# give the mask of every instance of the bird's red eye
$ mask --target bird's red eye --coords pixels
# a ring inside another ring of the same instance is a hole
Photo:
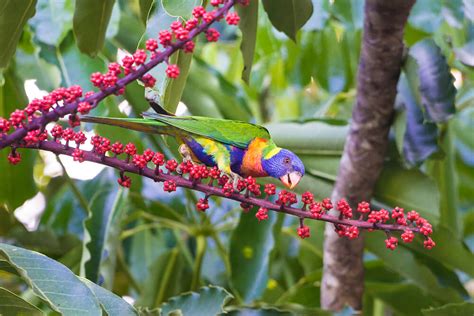
[[[285,157],[283,162],[286,164],[289,164],[290,162],[290,158],[286,157]]]

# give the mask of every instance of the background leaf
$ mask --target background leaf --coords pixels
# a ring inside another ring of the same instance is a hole
[[[0,312],[4,315],[30,315],[35,316],[44,315],[44,313],[39,309],[22,298],[4,288],[0,288]]]
[[[76,0],[73,22],[73,27],[78,47],[82,52],[91,56],[96,56],[103,47],[108,24],[110,20],[115,0],[106,0],[102,1],[88,0]]]
[[[255,52],[258,20],[259,1],[250,1],[249,5],[245,7],[238,6],[236,9],[241,19],[239,24],[239,28],[242,33],[242,38],[240,46],[241,53],[243,58],[244,66],[242,73],[242,78],[248,85]]]
[[[28,0],[19,2],[15,0],[6,0],[1,3],[0,18],[0,70],[7,67],[8,64],[15,51],[23,29],[23,27],[26,23],[35,13],[36,0]]]
[[[296,40],[296,34],[301,27],[308,21],[313,12],[313,6],[311,0],[263,0],[263,5],[268,15],[270,20],[276,29],[284,33],[295,42]]]
[[[178,17],[188,18],[191,16],[192,10],[195,6],[201,5],[202,1],[203,0],[161,0],[162,2],[163,7],[167,13],[171,16]]]
[[[198,316],[201,315],[216,315],[223,312],[223,307],[227,301],[231,299],[232,295],[228,293],[225,289],[220,287],[211,286],[209,287],[203,287],[198,290],[197,291],[170,298],[167,302],[160,306],[162,315],[170,315],[174,311],[180,311],[182,315]]]

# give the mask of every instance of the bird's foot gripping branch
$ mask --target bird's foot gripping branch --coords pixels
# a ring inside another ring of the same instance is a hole
[[[209,26],[224,17],[228,24],[235,25],[240,21],[237,13],[228,11],[236,4],[248,4],[247,0],[233,0],[227,1],[217,0],[210,3],[217,8],[208,12],[202,7],[196,7],[193,12],[193,17],[184,23],[178,21],[173,23],[170,30],[164,30],[159,33],[158,39],[149,39],[146,43],[146,50],[137,50],[134,54],[124,57],[120,63],[110,63],[107,74],[95,73],[91,75],[91,81],[100,91],[83,92],[81,87],[58,88],[41,99],[34,99],[25,109],[13,111],[8,119],[0,117],[0,149],[10,148],[8,159],[12,165],[20,164],[22,148],[46,150],[58,154],[72,156],[78,163],[89,161],[113,167],[119,171],[118,185],[129,187],[133,184],[127,174],[134,173],[163,183],[163,191],[172,192],[179,187],[204,192],[204,196],[195,205],[200,212],[209,208],[208,200],[212,195],[239,201],[243,210],[247,212],[256,207],[255,217],[260,221],[266,220],[270,210],[299,217],[300,224],[297,230],[299,236],[304,239],[310,236],[309,226],[304,225],[304,220],[320,220],[333,223],[335,230],[341,238],[356,239],[361,229],[370,231],[381,230],[387,234],[386,247],[392,250],[398,246],[398,238],[393,235],[400,232],[402,241],[407,243],[412,242],[416,234],[423,235],[425,248],[430,249],[436,245],[431,238],[432,228],[430,223],[415,211],[405,213],[403,209],[397,207],[390,212],[384,209],[372,210],[368,202],[360,202],[354,211],[344,199],[332,202],[329,198],[316,202],[312,193],[307,192],[299,197],[294,193],[282,190],[278,192],[273,184],[266,184],[263,188],[251,177],[238,181],[236,191],[229,177],[216,168],[211,168],[186,162],[179,163],[174,160],[166,160],[163,154],[148,149],[139,155],[134,144],[112,143],[109,139],[96,135],[89,140],[93,147],[89,152],[82,147],[88,139],[80,129],[80,114],[86,114],[95,107],[106,97],[113,94],[122,94],[127,84],[139,79],[145,86],[154,86],[156,79],[147,72],[162,62],[168,63],[169,56],[178,50],[190,53],[194,48],[193,38],[204,32],[208,41],[216,41],[219,37],[218,31]],[[167,77],[174,78],[179,77],[179,69],[176,65],[168,64],[166,71]],[[56,125],[51,129],[46,130],[46,125],[67,116],[70,127]],[[332,215],[327,212],[333,209],[338,211],[339,215]]]

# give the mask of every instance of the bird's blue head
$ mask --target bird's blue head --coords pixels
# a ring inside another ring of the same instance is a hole
[[[284,149],[280,149],[277,153],[268,158],[264,158],[262,161],[262,167],[268,175],[275,178],[280,179],[284,185],[291,189],[295,187],[305,173],[305,169],[303,164],[299,157],[291,151]]]

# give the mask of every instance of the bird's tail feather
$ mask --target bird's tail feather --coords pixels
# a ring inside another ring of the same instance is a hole
[[[86,116],[82,116],[81,119],[82,122],[87,122],[96,123],[114,126],[118,126],[124,128],[138,131],[147,133],[160,134],[164,134],[171,135],[169,126],[163,123],[153,120],[144,119],[128,118],[116,118],[102,117]]]

